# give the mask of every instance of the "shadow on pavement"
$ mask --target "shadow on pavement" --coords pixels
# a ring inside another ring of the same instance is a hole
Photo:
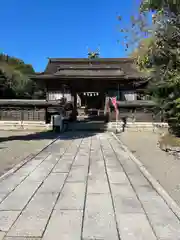
[[[63,134],[62,134],[58,137],[63,140],[69,140],[74,139],[85,138],[90,137],[95,135],[100,131],[71,131],[67,132]]]
[[[45,131],[47,132],[42,131],[44,132],[29,133],[26,135],[14,135],[6,137],[0,137],[0,143],[8,141],[16,141],[14,140],[23,141],[40,140],[52,140],[58,138],[58,137],[63,140],[67,140],[74,139],[90,137],[91,136],[96,135],[97,132],[91,131],[82,131],[84,132],[78,131],[71,131],[60,134],[61,133],[57,133],[50,131]]]

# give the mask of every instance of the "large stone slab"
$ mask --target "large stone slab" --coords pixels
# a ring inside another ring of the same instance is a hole
[[[105,161],[106,167],[109,168],[110,166],[110,168],[114,167],[115,168],[119,168],[120,163],[119,162],[115,157],[115,154],[114,153],[110,154],[106,154],[103,150],[103,153]]]
[[[102,147],[98,146],[98,143],[96,147],[96,148],[93,149],[91,146],[91,156],[92,160],[97,161],[101,160],[102,158],[103,160],[102,150],[101,152],[101,148]]]
[[[139,174],[140,172],[138,166],[131,160],[129,160],[122,162],[120,158],[120,160],[123,166],[126,173],[129,174]]]
[[[43,161],[50,163],[55,164],[60,160],[60,155],[55,153],[51,154],[50,155],[50,156]]]
[[[67,174],[65,173],[51,173],[47,178],[39,189],[38,192],[43,193],[59,193],[61,190],[64,184],[65,180],[67,176]]]
[[[85,183],[77,182],[72,183],[74,182],[69,183],[67,182],[64,187],[61,193],[57,203],[55,206],[55,209],[63,209],[68,210],[66,209],[73,210],[82,210],[84,206],[85,194],[85,189],[86,185]]]
[[[16,174],[21,175],[26,175],[26,176],[30,174],[32,171],[36,169],[38,165],[40,165],[43,160],[42,159],[40,160],[32,160],[28,162],[17,171]]]
[[[144,213],[143,209],[140,202],[139,201],[136,197],[124,197],[120,195],[117,195],[113,197],[113,198],[115,209],[116,214],[127,213]]]
[[[42,160],[42,161],[46,159],[46,157],[43,157],[38,154],[38,155],[33,158],[33,160]],[[48,156],[48,155],[47,154],[47,156]]]
[[[26,176],[19,175],[16,173],[15,173],[12,175],[0,182],[0,192],[3,193],[8,193],[14,190],[26,177]]]
[[[67,179],[67,182],[86,182],[87,180],[88,171],[88,167],[86,166],[73,166],[71,169],[71,170]]]
[[[108,175],[110,183],[121,184],[125,184],[130,185],[130,184],[129,180],[127,176],[124,172],[118,171],[112,171],[112,168],[111,171],[108,171]]]
[[[0,231],[0,240],[3,240],[5,235],[5,232]]]
[[[49,174],[51,170],[47,169],[48,170],[43,169],[45,168],[39,167],[37,169],[30,174],[27,178],[27,180],[36,182],[40,182],[44,181]]]
[[[88,185],[87,192],[88,194],[93,193],[109,193],[109,188],[106,173],[105,169],[104,162],[103,160],[95,161],[94,163],[92,156],[91,157],[91,162],[88,179]]]
[[[78,156],[80,155],[76,156],[75,160],[73,164],[75,167],[77,165],[88,166],[89,162],[89,156],[87,153],[86,155],[82,155]]]
[[[59,239],[66,240],[79,240],[81,239],[81,235],[82,221],[83,211],[75,210],[54,210],[47,227],[44,235],[43,240],[61,240]]]
[[[20,216],[6,236],[30,237],[41,237],[44,231],[48,221],[49,217],[54,206],[57,198],[58,194],[53,193],[45,194],[41,194],[37,193],[32,199]]]
[[[136,198],[136,194],[131,186],[132,185],[126,184],[110,184],[112,192],[113,197],[121,195],[121,196],[125,198],[125,197],[128,198]]]
[[[0,234],[2,230],[2,232],[6,232],[9,231],[9,230],[20,214],[20,211],[0,211]]]
[[[90,164],[89,176],[94,177],[95,177],[100,174],[103,175],[101,174],[105,174],[105,168],[104,161],[102,160],[98,160],[100,161],[93,162],[92,158]]]
[[[4,200],[8,193],[0,193],[0,203]]]
[[[43,169],[47,171],[50,171],[55,167],[56,163],[52,163],[51,161],[43,161],[38,167]]]
[[[63,160],[60,160],[53,170],[54,173],[68,173],[70,171],[72,163],[73,162],[68,160],[61,159]]]
[[[143,175],[140,171],[138,172],[134,172],[136,173],[130,174],[128,175],[131,182],[134,187],[135,188],[141,186],[147,185],[147,186],[151,184],[149,182]]]
[[[122,240],[157,240],[154,233],[145,215],[146,214],[117,214],[117,221],[120,234]]]
[[[56,163],[48,162],[49,161],[45,161],[43,162],[28,176],[27,180],[34,181],[36,182],[37,180],[37,182],[45,180],[45,179],[50,173],[54,167]]]
[[[22,210],[28,202],[38,188],[40,186],[41,182],[34,182],[26,180],[20,184],[14,191],[10,193],[6,199],[0,204],[0,210]]]
[[[124,170],[123,170],[121,165],[119,164],[115,165],[111,165],[107,166],[106,164],[106,168],[108,173],[111,172],[124,172]]]
[[[157,192],[153,191],[152,192],[148,192],[138,193],[138,189],[137,191],[138,195],[141,202],[145,210],[148,214],[154,214],[159,213],[159,214],[168,212],[169,210],[169,208],[163,199],[159,196]]]
[[[2,240],[40,240],[43,238],[39,238],[33,237],[34,238],[28,237],[6,237]],[[0,240],[1,240],[1,239],[0,238]]]
[[[76,150],[71,152],[70,154],[70,152],[68,153],[66,152],[63,156],[59,161],[59,162],[62,161],[72,162],[74,159],[75,155],[77,151],[77,148]]]
[[[97,194],[110,193],[109,186],[108,184],[106,175],[100,174],[101,175],[96,175],[96,177],[94,176],[95,177],[90,176],[88,180],[87,194]]]
[[[160,213],[162,214],[156,213],[152,214],[148,214],[149,222],[150,220],[151,224],[153,227],[157,237],[161,240],[173,239],[180,240],[180,222],[170,210],[168,212]]]
[[[87,197],[86,203],[85,214],[83,232],[83,238],[86,239],[100,239],[107,240],[111,239],[116,240],[118,239],[118,237],[115,220],[113,208],[111,198],[109,194],[88,194]]]
[[[149,218],[158,238],[163,240],[170,239],[180,239],[180,222],[169,208],[162,198],[158,195],[159,194],[150,188],[143,186],[145,187],[137,188],[137,192],[140,200],[148,217]]]

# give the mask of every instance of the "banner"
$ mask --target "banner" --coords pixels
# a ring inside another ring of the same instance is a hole
[[[115,109],[116,111],[117,109],[117,98],[116,97],[112,97],[111,100],[113,105]]]
[[[112,97],[111,100],[113,105],[115,109],[116,115],[116,121],[118,121],[119,112],[117,104],[117,97]]]

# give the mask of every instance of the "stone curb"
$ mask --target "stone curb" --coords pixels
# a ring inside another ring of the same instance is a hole
[[[113,133],[111,133],[114,138],[123,146],[124,150],[128,153],[130,157],[135,163],[139,168],[142,173],[151,184],[160,196],[161,196],[168,206],[173,212],[177,217],[180,221],[180,208],[177,204],[164,189],[160,184],[147,170],[144,166],[131,152],[119,138]]]
[[[5,173],[1,176],[0,177],[0,182],[4,180],[4,179],[9,177],[9,176],[13,174],[26,164],[26,163],[30,161],[38,155],[48,147],[56,141],[59,137],[59,136],[53,140],[49,141],[49,143],[39,151],[37,153],[33,154],[29,154],[25,159],[21,160],[21,162],[17,164],[11,169]]]

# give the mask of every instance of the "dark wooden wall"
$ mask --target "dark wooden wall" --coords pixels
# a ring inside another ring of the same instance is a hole
[[[45,121],[45,109],[43,108],[33,108],[15,107],[1,107],[0,110],[0,121]]]

